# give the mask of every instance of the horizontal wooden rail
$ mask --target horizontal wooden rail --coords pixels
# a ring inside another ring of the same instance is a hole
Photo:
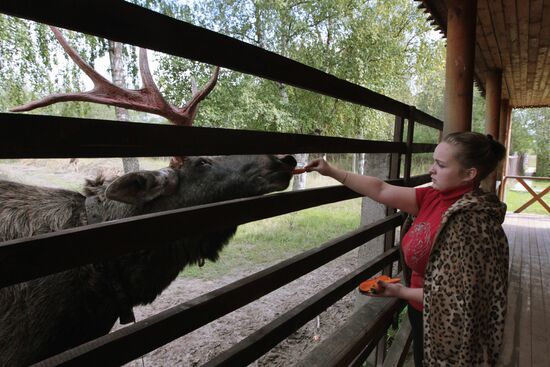
[[[164,311],[151,317],[62,353],[41,362],[37,366],[118,366],[134,359],[200,327],[261,297],[342,255],[372,239],[403,223],[403,216],[399,213],[383,219],[333,240],[317,248],[312,249],[226,286]],[[397,257],[397,249],[392,249],[382,261],[394,261]]]
[[[425,153],[434,152],[435,148],[438,144],[435,144],[415,143],[414,142],[411,146],[411,153]]]
[[[409,109],[408,105],[293,60],[244,42],[161,14],[139,6],[118,0],[96,0],[92,1],[58,0],[51,2],[38,2],[30,0],[1,0],[0,11],[7,14],[65,28],[186,58],[239,71],[312,91],[400,116],[407,116]],[[173,42],[174,35],[178,35],[186,42]]]
[[[201,232],[206,228],[213,230],[236,225],[321,205],[359,197],[360,195],[342,186],[338,185],[329,187],[274,194],[258,197],[234,200],[138,216],[124,219],[85,226],[0,243],[0,287],[25,281],[86,264],[96,262],[135,251],[154,247],[160,242],[174,240],[190,234]],[[427,180],[425,175],[416,180],[411,180],[407,186],[419,185]],[[396,185],[405,185],[402,179],[386,181]],[[160,232],[155,228],[164,228]]]
[[[152,124],[38,115],[0,113],[0,158],[47,158],[98,157],[143,157],[148,156],[259,154],[270,153],[309,153],[313,152],[328,153],[405,153],[406,147],[404,143],[306,135],[240,130]],[[418,149],[423,151],[425,144],[419,144]]]
[[[443,121],[436,118],[422,111],[415,108],[411,110],[410,115],[409,117],[419,123],[423,125],[431,127],[441,131],[442,129],[443,131]]]
[[[520,176],[508,175],[503,177],[510,179],[524,179],[538,181],[550,181],[550,177],[538,176]]]
[[[248,365],[260,357],[299,328],[357,287],[360,282],[371,277],[380,271],[385,266],[390,265],[399,259],[399,252],[397,248],[392,248],[353,271],[326,288],[263,327],[233,346],[201,367]]]
[[[384,298],[382,299],[374,299],[360,307],[349,319],[345,324],[322,343],[312,350],[303,360],[298,363],[296,367],[317,366],[336,366],[361,365],[368,355],[374,348],[381,336],[383,336],[391,323],[396,313],[403,309],[407,302],[394,298]]]
[[[144,215],[69,229],[0,243],[0,287],[68,269],[77,266],[95,262],[138,250],[153,248],[160,243],[174,240],[189,235],[224,228],[320,205],[358,197],[358,194],[342,186],[333,186],[327,188],[304,190],[222,202]]]
[[[407,182],[406,186],[410,187],[414,187],[417,186],[431,182],[431,175],[429,174],[424,174],[422,175],[410,177],[408,181]]]

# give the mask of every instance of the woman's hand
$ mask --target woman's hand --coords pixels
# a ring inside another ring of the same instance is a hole
[[[376,297],[394,297],[403,298],[401,294],[402,291],[405,287],[400,283],[387,283],[381,280],[379,280],[377,284],[378,286],[376,293],[369,294]]]
[[[304,167],[306,171],[307,172],[316,171],[322,175],[327,175],[331,172],[332,168],[329,163],[325,160],[321,158],[319,158],[314,160],[309,163]]]
[[[401,283],[387,283],[380,280],[378,283],[378,288],[375,294],[370,294],[370,296],[377,297],[395,297],[403,299],[407,301],[412,301],[422,303],[423,301],[423,288],[412,288],[403,286]]]

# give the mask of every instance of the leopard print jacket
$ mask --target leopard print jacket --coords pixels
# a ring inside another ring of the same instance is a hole
[[[466,194],[448,209],[442,218],[440,227],[436,235],[425,274],[424,291],[424,367],[443,366],[496,366],[503,339],[504,325],[507,302],[508,268],[509,255],[508,242],[502,227],[506,211],[506,205],[499,201],[496,195],[477,190]]]

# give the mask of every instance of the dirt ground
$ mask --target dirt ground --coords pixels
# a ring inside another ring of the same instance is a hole
[[[127,366],[197,366],[203,364],[290,309],[307,299],[356,268],[357,252],[352,251],[347,254],[271,293],[144,356],[127,364]],[[80,160],[77,168],[67,160],[23,160],[15,162],[0,161],[0,178],[40,185],[78,189],[86,178],[92,178],[101,173],[107,176],[120,173],[121,169],[120,160],[92,160]],[[345,322],[353,309],[356,294],[352,292],[311,321],[252,364],[252,366],[291,366],[304,357],[318,344]],[[258,266],[249,268],[235,269],[229,274],[214,281],[179,277],[150,305],[135,308],[136,321],[142,320],[148,317],[261,270]],[[161,168],[166,163],[161,161],[149,161],[141,166],[145,169]],[[208,272],[208,262],[201,270]],[[114,330],[122,327],[116,324]]]
[[[200,366],[231,346],[329,285],[355,268],[357,252],[353,251],[340,258],[267,295],[148,354],[141,358],[127,364],[127,366]],[[304,356],[342,324],[353,310],[354,295],[351,293],[304,326],[252,364],[252,366],[290,366]],[[240,269],[231,274],[215,281],[209,280],[178,278],[150,305],[135,308],[136,320],[140,320],[234,281],[260,270],[256,269]],[[208,272],[208,263],[203,269]]]

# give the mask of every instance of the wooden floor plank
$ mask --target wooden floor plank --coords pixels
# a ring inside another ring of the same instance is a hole
[[[504,224],[505,229],[510,245],[510,265],[508,299],[508,314],[507,312],[503,347],[498,366],[516,366],[547,367],[550,360],[550,216],[546,216],[509,213]]]
[[[546,338],[545,313],[543,295],[541,255],[537,235],[538,229],[536,220],[531,217],[528,220],[529,242],[531,250],[531,283],[532,305],[532,317],[531,321],[532,337],[531,353],[532,357],[532,366],[539,367],[547,366],[548,361],[547,357]]]
[[[536,221],[537,225],[535,225],[537,242],[540,252],[541,270],[542,284],[541,288],[543,300],[543,306],[545,311],[544,316],[544,323],[541,319],[541,324],[545,325],[546,335],[546,343],[545,347],[546,353],[546,357],[545,361],[550,361],[550,217],[546,216],[543,221],[541,218]]]
[[[505,366],[511,366],[514,360],[517,360],[517,356],[519,352],[519,310],[521,310],[520,297],[521,248],[517,245],[518,227],[518,222],[516,216],[508,215],[505,220],[504,227],[508,240],[510,253],[509,283],[508,290],[508,302],[503,344],[500,357],[500,365]]]
[[[519,341],[519,366],[532,366],[532,356],[531,352],[532,338],[531,322],[532,310],[532,305],[530,279],[531,274],[530,259],[530,255],[529,234],[526,220],[519,220],[521,236],[519,238],[519,244],[522,248],[521,255],[521,303]]]

